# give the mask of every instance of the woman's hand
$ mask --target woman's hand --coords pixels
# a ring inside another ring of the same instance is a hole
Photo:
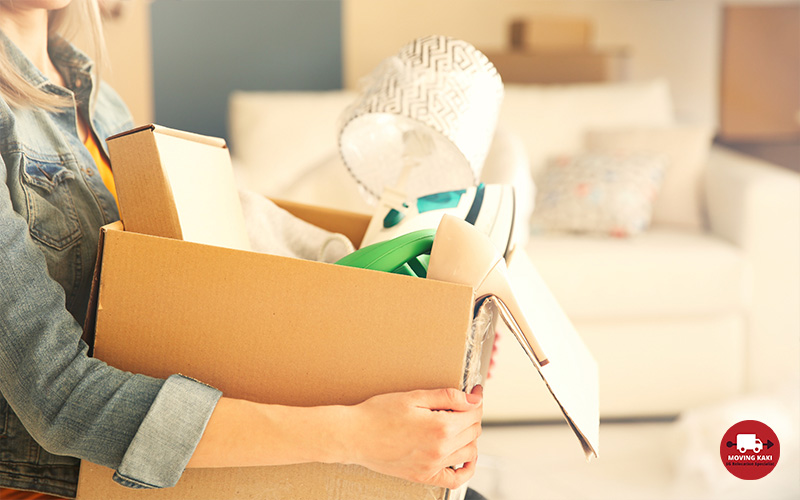
[[[477,457],[476,441],[481,432],[482,402],[482,388],[477,385],[470,395],[455,389],[422,390],[379,395],[353,406],[296,407],[258,403],[224,397],[220,399],[187,467],[235,467],[276,465],[315,462],[359,464],[375,471],[413,481],[450,488],[457,488],[473,476]]]
[[[422,483],[456,489],[474,475],[477,456],[477,439],[481,433],[482,401],[482,387],[477,385],[470,395],[454,389],[423,390],[379,395],[353,407],[352,418],[349,423],[350,436],[348,440],[352,444],[350,461],[378,472]]]

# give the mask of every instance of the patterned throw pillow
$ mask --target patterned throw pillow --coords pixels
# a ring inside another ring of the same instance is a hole
[[[658,193],[668,161],[664,156],[640,153],[619,155],[596,153],[585,153],[572,156],[561,156],[550,161],[538,179],[536,203],[532,223],[533,231],[553,230],[609,234],[618,237],[634,235],[645,230],[650,224],[654,202]]]
[[[669,162],[659,194],[653,208],[653,223],[698,231],[703,228],[702,176],[706,165],[713,135],[711,127],[701,125],[676,125],[661,127],[645,127],[589,130],[586,135],[586,150],[594,153],[613,154],[647,153],[664,155]]]

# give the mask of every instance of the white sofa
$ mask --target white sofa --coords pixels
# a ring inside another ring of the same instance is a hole
[[[644,233],[628,238],[562,233],[537,233],[529,238],[526,220],[533,206],[532,178],[540,174],[545,159],[556,154],[581,152],[588,131],[593,129],[670,127],[675,125],[668,86],[664,81],[621,84],[507,87],[495,142],[483,173],[484,181],[514,183],[519,194],[522,231],[518,238],[597,359],[600,367],[601,417],[608,418],[671,416],[691,407],[800,378],[800,175],[714,146],[698,171],[698,190],[671,201],[675,211],[695,210],[698,226],[655,223]],[[240,183],[269,196],[371,213],[338,156],[336,132],[339,113],[356,95],[346,90],[320,93],[236,92],[230,99],[231,149]],[[495,365],[486,386],[485,420],[489,421],[522,421],[559,419],[559,411],[514,339],[501,331]]]

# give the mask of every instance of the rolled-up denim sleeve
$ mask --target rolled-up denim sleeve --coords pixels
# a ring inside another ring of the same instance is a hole
[[[182,375],[173,375],[167,379],[155,399],[126,452],[114,476],[114,480],[125,486],[136,488],[154,488],[174,485],[180,477],[204,430],[208,419],[220,395],[219,391]],[[187,413],[185,408],[194,408],[195,412]],[[176,434],[176,429],[182,430]]]
[[[199,382],[177,375],[164,380],[119,370],[88,356],[88,346],[81,340],[82,328],[66,309],[64,289],[49,276],[44,257],[30,236],[27,222],[13,210],[8,187],[4,183],[0,189],[0,392],[37,442],[50,453],[81,458],[116,470],[116,479],[125,485],[140,487],[168,487],[176,483],[201,436],[221,393]],[[0,158],[0,177],[5,178],[7,173]]]

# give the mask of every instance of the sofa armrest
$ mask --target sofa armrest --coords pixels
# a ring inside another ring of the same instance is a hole
[[[797,307],[800,303],[800,174],[715,145],[711,152],[705,180],[706,203],[711,232],[741,248],[749,264],[752,275],[752,289],[751,312],[749,316],[748,364],[745,368],[747,388],[751,390],[767,389],[788,381],[796,382],[800,376],[800,314]]]

